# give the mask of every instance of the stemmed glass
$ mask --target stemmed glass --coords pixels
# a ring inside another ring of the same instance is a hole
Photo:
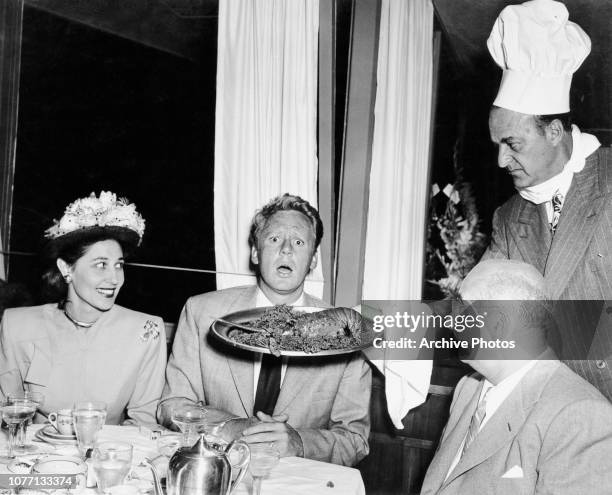
[[[73,411],[73,417],[78,446],[81,455],[86,456],[88,451],[93,448],[98,433],[104,425],[107,413],[106,410],[106,403],[93,401],[94,402],[78,402],[74,404]]]
[[[160,454],[165,457],[169,460],[173,455],[177,449],[181,447],[183,442],[183,436],[180,434],[168,434],[160,436],[157,440],[157,449]]]
[[[130,470],[132,465],[133,447],[130,443],[113,441],[101,442],[96,444],[92,454],[93,469],[96,476],[98,491],[100,493],[107,493],[111,487],[122,484]]]
[[[190,405],[177,408],[172,413],[171,418],[173,422],[179,428],[183,435],[183,446],[191,446],[198,440],[200,432],[205,428],[206,422],[206,412],[202,407],[194,405]]]
[[[227,421],[206,421],[204,428],[205,438],[208,443],[213,446],[216,445],[222,446],[224,448],[229,442],[228,435],[224,435],[223,428]]]
[[[2,403],[0,409],[2,418],[8,426],[9,430],[8,446],[6,455],[0,456],[0,462],[5,463],[11,462],[15,457],[14,447],[15,448],[17,428],[24,422],[33,418],[37,407],[35,402],[31,401],[26,401],[19,403],[11,404],[7,402]]]
[[[39,392],[34,392],[25,390],[27,391],[12,393],[8,393],[6,397],[6,402],[9,404],[22,404],[32,402],[36,404],[36,408],[40,409],[44,402],[44,395]],[[26,454],[36,452],[39,450],[35,445],[26,443],[27,428],[31,421],[29,418],[18,426],[17,444],[15,447],[15,453],[20,454]]]
[[[260,495],[262,479],[270,474],[271,470],[278,464],[280,457],[279,450],[272,444],[263,443],[261,444],[251,444],[250,447],[251,457],[249,467],[249,469],[253,478],[253,495]]]

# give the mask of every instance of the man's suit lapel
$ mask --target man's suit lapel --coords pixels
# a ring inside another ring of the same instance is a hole
[[[489,458],[510,442],[518,434],[530,411],[539,398],[550,377],[559,366],[559,361],[539,361],[527,373],[498,409],[493,416],[480,431],[467,451],[442,486],[444,486]],[[460,442],[466,436],[469,421],[460,431]],[[470,409],[475,410],[479,394],[473,400]],[[458,445],[452,455],[457,453]]]
[[[251,416],[253,411],[254,402],[253,385],[253,359],[237,359],[229,355],[226,359],[231,373],[233,382],[243,407],[247,416]],[[228,313],[256,307],[256,302],[257,286],[246,288],[246,289],[233,303],[228,309]]]
[[[460,397],[449,418],[436,454],[436,471],[432,473],[432,479],[427,481],[427,485],[433,487],[441,487],[446,484],[445,479],[449,469],[464,439],[473,415],[478,403],[482,388],[482,382],[471,388],[471,393],[467,390],[460,395],[466,394],[466,398]]]
[[[589,161],[582,173],[575,174],[566,200],[562,209],[558,226],[555,234],[544,274],[546,283],[550,290],[552,299],[558,299],[564,291],[579,262],[583,260],[584,254],[592,238],[596,228],[598,218],[598,214],[601,210],[605,196],[600,186],[598,172],[598,162],[591,166]]]
[[[287,368],[274,411],[274,415],[278,415],[284,413],[289,406],[294,403],[294,399],[302,389],[303,384],[308,372],[303,370],[299,365],[292,364],[291,359],[289,359]]]
[[[542,273],[544,273],[552,240],[550,229],[548,222],[544,205],[536,205],[528,201],[521,201],[520,204],[516,223],[512,222],[510,225],[510,229],[517,242],[516,244],[524,261],[533,265]]]
[[[516,436],[520,427],[524,423],[526,415],[525,406],[521,393],[512,393],[480,431],[470,446],[446,481],[448,483],[489,458]],[[467,431],[467,427],[463,432],[462,439]]]

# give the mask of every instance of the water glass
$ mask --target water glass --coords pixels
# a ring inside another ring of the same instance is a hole
[[[6,402],[10,404],[25,403],[29,401],[34,402],[38,410],[44,404],[44,395],[39,392],[25,391],[20,392],[12,392],[7,394],[6,398]],[[26,443],[27,428],[31,421],[31,418],[18,425],[17,442],[15,449],[15,453],[22,455],[36,452],[40,449],[31,443]]]
[[[0,415],[9,428],[9,434],[7,451],[5,455],[0,456],[0,462],[5,463],[11,462],[15,457],[15,450],[17,430],[20,425],[25,422],[32,419],[36,411],[36,403],[30,401],[26,401],[28,402],[12,404],[5,402],[0,404]]]
[[[101,430],[105,422],[106,416],[106,403],[102,402],[76,402],[72,411],[76,436],[79,450],[82,456],[87,456],[88,451],[93,448],[99,431]]]
[[[94,473],[96,477],[98,490],[99,493],[109,493],[110,488],[123,483],[132,466],[133,446],[126,442],[112,441],[96,443],[92,456],[92,462]]]
[[[201,406],[194,405],[180,407],[172,411],[171,420],[176,424],[183,434],[183,446],[192,446],[199,438],[199,434],[204,430],[206,423],[206,412]]]
[[[260,495],[262,479],[270,474],[271,470],[278,464],[280,457],[280,452],[273,444],[265,443],[253,444],[249,445],[251,458],[250,459],[249,469],[253,478],[253,495]]]

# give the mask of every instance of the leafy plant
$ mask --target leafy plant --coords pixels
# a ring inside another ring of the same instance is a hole
[[[430,220],[428,226],[428,239],[426,255],[426,273],[427,281],[438,286],[441,292],[446,296],[455,297],[461,282],[473,267],[477,264],[487,245],[487,236],[480,231],[480,221],[470,184],[464,180],[462,167],[458,163],[456,151],[454,157],[455,184],[448,184],[441,191],[436,183],[432,187],[432,199],[430,209]]]

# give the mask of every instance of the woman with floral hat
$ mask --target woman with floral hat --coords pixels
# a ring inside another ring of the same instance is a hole
[[[107,403],[107,424],[118,424],[128,420],[140,423],[155,423],[155,411],[163,387],[166,358],[166,344],[163,320],[158,317],[126,309],[114,303],[124,282],[124,259],[140,244],[144,231],[144,221],[133,205],[112,193],[103,191],[98,198],[93,194],[68,205],[62,218],[46,231],[45,257],[52,263],[43,276],[48,288],[56,292],[58,302],[35,307],[10,309],[5,312],[0,328],[0,398],[11,392],[26,390],[42,392],[46,400],[39,411],[46,416],[49,412],[71,407],[77,401],[103,401]]]

